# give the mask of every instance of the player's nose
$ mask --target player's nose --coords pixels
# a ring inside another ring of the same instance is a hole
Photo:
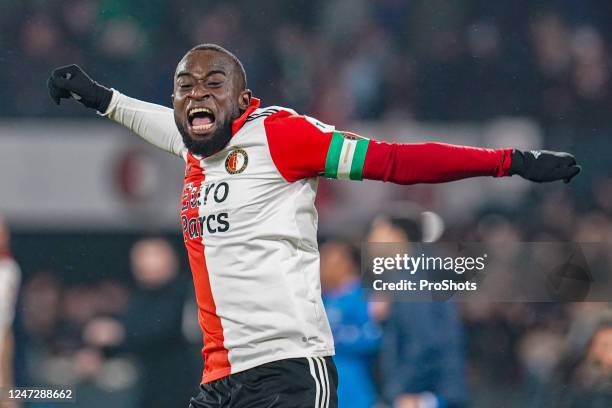
[[[198,82],[198,83],[194,85],[191,91],[190,96],[195,99],[205,99],[209,97],[210,95],[210,91],[205,85],[205,84]]]

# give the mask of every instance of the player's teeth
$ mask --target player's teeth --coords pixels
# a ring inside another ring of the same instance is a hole
[[[213,124],[211,122],[211,124],[195,126],[192,128],[197,131],[204,130],[206,130],[212,127]]]
[[[212,112],[210,109],[204,108],[195,108],[191,110],[190,110],[189,114],[192,115],[199,112],[203,112],[207,113],[212,114]]]

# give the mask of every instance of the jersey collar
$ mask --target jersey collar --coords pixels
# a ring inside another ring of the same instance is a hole
[[[251,113],[253,113],[260,105],[260,99],[252,97],[250,101],[249,105],[243,114],[232,122],[232,136],[234,136],[242,127]],[[212,156],[216,154],[226,147],[224,147],[210,155],[206,156],[200,156],[188,151],[188,155],[192,155],[195,159],[200,160],[204,158]]]
[[[232,126],[232,136],[238,132],[247,120],[248,116],[260,106],[260,99],[252,97],[248,107],[242,115],[238,118],[233,121]]]

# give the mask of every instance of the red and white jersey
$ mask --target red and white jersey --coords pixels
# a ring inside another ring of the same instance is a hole
[[[297,116],[293,110],[279,107],[259,108],[259,101],[254,98],[248,110],[233,124],[234,133],[228,145],[216,154],[204,158],[187,151],[176,128],[171,110],[129,98],[115,91],[108,115],[155,144],[182,157],[187,163],[181,205],[181,224],[194,282],[199,310],[199,321],[204,334],[203,356],[205,361],[203,383],[269,362],[286,358],[328,356],[334,354],[333,339],[321,299],[317,237],[317,212],[314,204],[319,175],[360,179],[368,140],[345,138],[332,127],[305,116]]]
[[[476,176],[503,176],[509,173],[511,149],[485,149],[436,143],[396,144],[371,140],[339,131],[310,117],[298,115],[291,109],[277,107],[259,108],[259,100],[254,98],[245,113],[233,122],[231,140],[222,150],[208,157],[197,156],[187,150],[175,125],[172,109],[130,98],[115,91],[106,115],[125,126],[155,145],[184,159],[186,163],[184,186],[181,201],[181,223],[197,297],[200,324],[204,334],[203,356],[205,360],[203,382],[207,382],[272,361],[289,358],[327,356],[334,354],[333,340],[321,299],[317,237],[317,212],[314,204],[319,176],[357,180],[365,178],[405,184],[442,182]]]

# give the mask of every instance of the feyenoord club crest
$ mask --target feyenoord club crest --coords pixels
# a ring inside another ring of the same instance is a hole
[[[248,164],[248,156],[245,150],[239,148],[232,151],[227,157],[225,161],[225,168],[229,174],[238,174],[243,172],[246,168]]]

